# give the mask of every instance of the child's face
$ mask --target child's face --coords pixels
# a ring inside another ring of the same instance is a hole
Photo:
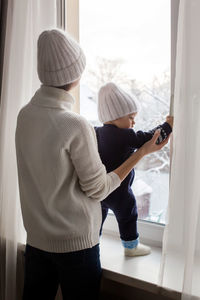
[[[135,118],[137,114],[138,113],[134,113],[130,114],[121,118],[118,119],[114,121],[115,125],[119,128],[125,128],[123,129],[133,128],[135,124]]]

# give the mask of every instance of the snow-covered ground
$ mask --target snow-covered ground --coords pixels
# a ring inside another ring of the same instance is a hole
[[[137,179],[141,180],[147,184],[152,190],[152,192],[150,196],[150,202],[149,217],[146,219],[148,220],[161,223],[165,223],[165,219],[168,201],[169,191],[169,174],[164,172],[159,173],[136,170],[136,173],[135,180],[132,186],[133,190],[134,191],[135,191],[134,186],[137,185]],[[137,199],[137,195],[136,193],[136,197]]]

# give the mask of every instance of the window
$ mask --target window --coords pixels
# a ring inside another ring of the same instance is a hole
[[[178,0],[173,1],[167,0],[126,0],[122,1],[108,0],[76,0],[79,4],[79,11],[77,11],[79,39],[87,58],[87,66],[81,81],[80,92],[80,113],[86,117],[93,125],[100,125],[97,114],[97,93],[100,86],[109,81],[113,81],[130,93],[136,95],[142,108],[136,119],[135,130],[149,130],[165,121],[165,116],[169,114],[171,88],[170,84],[174,75],[173,71],[174,57],[171,57],[171,52],[174,56],[176,30],[177,8]],[[148,231],[153,229],[156,222],[158,230],[162,233],[163,227],[158,225],[165,223],[166,210],[169,192],[169,149],[169,144],[159,152],[145,157],[136,167],[136,177],[132,187],[137,199],[139,216],[141,220],[147,221]],[[114,227],[112,218],[107,221],[109,228]],[[139,226],[145,227],[146,223],[140,222]],[[172,23],[172,31],[169,30]],[[175,15],[170,13],[175,11]],[[172,7],[170,12],[170,4]]]

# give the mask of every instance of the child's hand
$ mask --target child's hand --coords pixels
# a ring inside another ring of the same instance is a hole
[[[174,117],[172,116],[168,116],[166,117],[166,121],[171,127],[172,129],[173,127],[173,123]]]

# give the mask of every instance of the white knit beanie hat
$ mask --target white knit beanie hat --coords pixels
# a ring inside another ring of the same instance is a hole
[[[86,63],[86,59],[84,54],[79,44],[71,37],[65,32],[57,29],[43,31],[40,35],[38,39],[38,52],[37,59],[38,63],[37,67],[39,79],[44,85],[53,86],[62,86],[73,82],[79,79],[81,75],[84,70]]]
[[[98,94],[98,114],[99,120],[103,123],[117,119],[125,116],[132,113],[136,113],[138,110],[138,105],[137,101],[135,97],[131,96],[120,88],[115,84],[111,82],[110,82],[101,87]]]

